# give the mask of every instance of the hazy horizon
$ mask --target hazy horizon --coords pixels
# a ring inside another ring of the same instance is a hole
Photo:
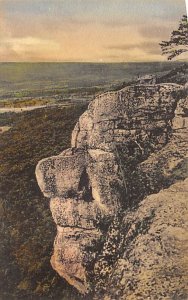
[[[183,62],[170,62],[168,61],[164,62],[140,62],[108,63],[66,62],[0,62],[0,98],[1,98],[12,90],[38,90],[43,91],[46,89],[52,89],[57,88],[61,90],[63,89],[70,88],[101,86],[114,85],[124,82],[129,82],[139,75],[152,74],[150,73],[157,74],[163,73],[183,64]]]
[[[177,28],[182,15],[186,13],[186,6],[184,0],[106,0],[26,0],[0,0],[0,36],[1,40],[0,49],[0,62],[7,62],[72,62],[101,63],[150,62],[164,61],[167,59],[161,56],[159,43],[163,40],[169,39],[171,31]]]

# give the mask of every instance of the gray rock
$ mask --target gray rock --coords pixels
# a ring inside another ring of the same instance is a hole
[[[54,244],[54,251],[51,261],[53,268],[72,285],[84,294],[94,290],[97,299],[147,299],[159,299],[163,297],[171,299],[173,287],[178,294],[180,289],[185,285],[185,275],[181,284],[175,283],[175,279],[169,280],[179,262],[175,257],[176,249],[170,250],[169,238],[174,236],[172,227],[178,227],[177,232],[184,230],[185,216],[180,223],[180,212],[185,213],[185,193],[182,197],[182,206],[178,208],[178,198],[182,196],[176,192],[179,185],[174,185],[167,196],[159,193],[155,196],[148,196],[153,193],[159,192],[162,188],[169,186],[178,179],[182,180],[186,177],[184,168],[178,166],[184,162],[187,151],[187,100],[182,92],[184,88],[176,84],[146,84],[127,87],[119,91],[104,93],[92,101],[85,113],[81,116],[72,133],[71,144],[72,148],[64,151],[60,155],[44,159],[37,164],[36,175],[40,187],[45,196],[51,199],[50,206],[53,218],[57,226],[57,234]],[[168,279],[158,273],[169,266]],[[171,251],[168,261],[163,259],[168,251]],[[181,183],[181,193],[184,193],[185,183]],[[176,193],[171,200],[173,187]],[[162,238],[166,246],[159,244]],[[139,202],[147,197],[139,207]],[[166,245],[164,240],[169,236],[168,241]],[[180,258],[184,256],[181,248]],[[176,277],[180,280],[179,272]],[[178,220],[176,225],[176,211]],[[170,223],[170,214],[173,220]]]

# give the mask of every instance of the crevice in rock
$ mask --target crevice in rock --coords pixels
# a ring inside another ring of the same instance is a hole
[[[92,202],[94,199],[92,195],[92,189],[89,178],[88,173],[87,174],[86,170],[85,168],[81,175],[80,180],[78,187],[78,191],[80,195],[80,196],[84,201],[88,202]]]

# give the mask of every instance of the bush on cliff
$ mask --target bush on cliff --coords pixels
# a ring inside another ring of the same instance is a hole
[[[1,134],[0,164],[1,178],[0,213],[2,220],[2,224],[0,232],[1,240],[0,259],[1,257],[0,281],[1,299],[70,299],[74,299],[76,293],[52,269],[50,263],[50,259],[55,233],[55,227],[50,213],[48,200],[44,198],[38,187],[35,177],[35,167],[38,161],[45,157],[58,154],[66,148],[70,146],[70,140],[71,132],[79,116],[82,114],[86,107],[82,105],[72,107],[57,109],[41,109],[16,115],[10,117],[9,120],[14,125],[12,129],[5,133]]]

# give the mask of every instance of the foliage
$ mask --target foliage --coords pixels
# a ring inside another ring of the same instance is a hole
[[[78,118],[85,110],[85,106],[78,105],[73,107],[57,109],[58,108],[39,109],[34,111],[13,115],[14,123],[13,128],[1,135],[0,165],[1,177],[0,213],[2,221],[0,232],[1,245],[0,254],[0,291],[1,299],[59,299],[63,300],[72,299],[77,299],[77,292],[53,271],[50,262],[50,258],[56,229],[50,213],[48,200],[44,198],[38,187],[35,177],[35,167],[38,161],[42,158],[58,154],[66,148],[70,146],[70,136],[74,125]]]
[[[168,60],[172,60],[175,57],[183,53],[188,51],[188,27],[187,16],[185,15],[184,14],[180,22],[179,26],[177,30],[172,31],[169,41],[162,41],[160,44],[162,51],[162,55],[166,55],[168,56]]]
[[[13,63],[0,63],[0,101],[6,99],[30,97],[34,98],[41,97],[61,96],[66,97],[74,93],[81,97],[86,93],[90,95],[107,90],[113,86],[119,84],[124,81],[128,82],[138,75],[142,75],[152,73],[158,73],[169,70],[177,64],[173,62],[169,63],[151,62],[149,63],[112,63],[114,64],[107,63],[103,64],[91,63]]]
[[[2,222],[0,229],[1,248],[0,249],[0,295],[2,300],[21,299],[32,299],[37,300],[41,299],[68,300],[82,299],[75,290],[66,284],[52,269],[49,263],[55,234],[55,226],[52,220],[47,199],[44,198],[39,189],[35,177],[35,167],[38,161],[42,158],[58,154],[66,148],[70,146],[70,138],[71,132],[75,123],[86,107],[84,104],[65,108],[45,108],[19,114],[11,113],[2,114],[0,125],[11,125],[12,129],[5,133],[1,134],[0,147],[0,170],[1,174],[0,215]],[[130,144],[128,150],[123,152],[119,149],[121,160],[123,164],[125,174],[129,174],[128,178],[127,187],[129,195],[129,202],[136,206],[135,199],[141,200],[147,194],[155,192],[161,187],[166,185],[165,179],[162,174],[162,169],[163,161],[160,159],[156,166],[156,170],[151,171],[147,165],[144,171],[138,167],[142,159],[140,148],[134,145]],[[141,147],[147,149],[145,160],[150,153],[151,144],[143,145],[139,142]],[[178,167],[172,180],[175,180],[181,176],[183,176]],[[177,77],[174,72],[170,75]],[[166,155],[164,159],[166,162]]]
[[[52,99],[47,99],[49,98],[44,99],[36,98],[28,98],[30,99],[24,98],[18,99],[8,100],[4,100],[0,101],[0,108],[20,108],[24,107],[37,106],[53,104],[53,103]]]

